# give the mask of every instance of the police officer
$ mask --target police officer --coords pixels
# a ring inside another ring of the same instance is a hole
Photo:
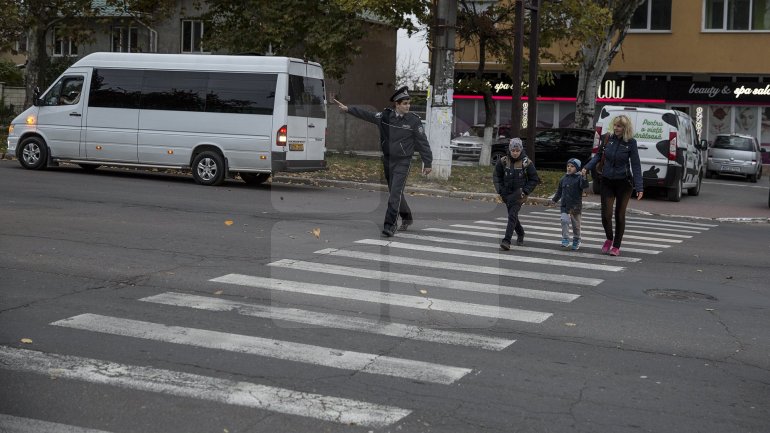
[[[415,150],[419,151],[423,164],[422,174],[426,175],[431,172],[432,154],[421,120],[416,114],[410,112],[410,96],[408,92],[408,88],[405,86],[400,88],[391,96],[390,101],[394,103],[394,109],[386,108],[380,112],[374,113],[354,107],[349,107],[334,99],[334,101],[342,111],[369,122],[373,123],[378,126],[380,134],[380,144],[383,155],[383,168],[389,191],[389,196],[382,234],[387,237],[392,237],[397,230],[406,230],[409,225],[413,223],[413,216],[404,196],[404,191],[413,156]],[[402,222],[399,228],[397,219],[400,214]]]

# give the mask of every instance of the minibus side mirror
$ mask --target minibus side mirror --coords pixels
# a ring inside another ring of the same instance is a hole
[[[40,88],[36,86],[33,91],[33,98],[32,103],[33,101],[33,105],[37,106],[41,105],[41,102],[39,98],[40,96]]]
[[[707,150],[708,148],[708,141],[704,139],[705,140],[701,140],[698,147],[701,150]]]

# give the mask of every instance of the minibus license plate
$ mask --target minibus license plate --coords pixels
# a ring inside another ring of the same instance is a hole
[[[289,147],[290,149],[290,151],[303,151],[304,149],[304,143],[290,143]]]

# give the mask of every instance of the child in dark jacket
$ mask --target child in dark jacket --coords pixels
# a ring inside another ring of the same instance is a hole
[[[509,250],[513,233],[517,235],[516,245],[520,246],[524,245],[524,237],[525,233],[519,219],[519,212],[523,203],[525,203],[529,195],[539,183],[539,178],[535,166],[527,156],[520,138],[512,138],[509,143],[509,154],[499,159],[494,169],[493,178],[495,189],[507,207],[508,219],[506,230],[500,245],[501,250]]]
[[[572,244],[572,250],[578,250],[581,244],[580,230],[581,226],[582,198],[582,191],[588,187],[588,182],[586,176],[578,172],[581,167],[581,163],[578,159],[572,158],[567,163],[567,173],[560,179],[556,194],[552,199],[555,204],[561,200],[561,217],[562,239],[561,243],[562,247],[566,248],[570,246],[569,237],[569,226],[571,222],[573,234]]]

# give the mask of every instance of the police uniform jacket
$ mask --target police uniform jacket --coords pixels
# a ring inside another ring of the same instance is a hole
[[[519,191],[527,196],[532,192],[539,182],[539,178],[537,172],[533,163],[526,155],[523,150],[517,159],[513,159],[510,155],[500,158],[495,167],[493,175],[493,181],[495,186],[496,192],[504,198]]]
[[[432,154],[429,143],[424,131],[421,120],[416,114],[410,112],[399,118],[393,109],[387,108],[380,112],[375,113],[355,107],[348,107],[348,113],[354,116],[377,125],[380,131],[380,145],[384,156],[392,159],[411,158],[416,150],[420,155],[425,168],[430,168],[432,163]]]
[[[588,188],[589,184],[587,179],[578,172],[573,174],[565,174],[560,180],[556,193],[552,199],[554,203],[561,200],[561,205],[560,209],[562,213],[580,213],[582,209],[582,190]]]

